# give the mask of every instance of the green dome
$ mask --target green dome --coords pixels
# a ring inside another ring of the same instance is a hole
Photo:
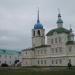
[[[47,36],[53,35],[54,32],[61,33],[68,33],[66,34],[70,33],[70,31],[66,29],[61,27],[62,28],[56,28],[49,31],[46,35]]]

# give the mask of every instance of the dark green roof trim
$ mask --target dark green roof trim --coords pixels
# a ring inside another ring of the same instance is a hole
[[[34,50],[34,48],[27,48],[25,49],[21,50],[23,51],[27,51]]]
[[[50,47],[50,45],[43,45],[35,47],[36,48],[48,47]]]
[[[65,44],[68,45],[75,45],[75,41],[69,41]]]
[[[70,32],[70,31],[64,28],[56,28],[51,30],[45,35],[48,36],[53,35],[54,32],[59,33],[65,33],[69,34]]]
[[[35,48],[41,48],[46,47],[50,47],[50,45],[43,45],[39,46],[32,48],[23,49],[22,51],[26,51],[35,50]]]

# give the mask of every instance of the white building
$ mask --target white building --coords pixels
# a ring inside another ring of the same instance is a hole
[[[68,63],[71,63],[74,67],[75,65],[75,48],[74,35],[71,28],[69,30],[63,27],[63,20],[61,19],[61,15],[62,14],[58,13],[57,28],[55,28],[51,30],[46,34],[47,38],[47,46],[45,43],[45,29],[43,29],[43,25],[40,23],[39,16],[39,10],[38,13],[38,17],[37,22],[34,26],[34,28],[32,30],[32,48],[22,50],[22,66],[67,66]]]
[[[0,66],[3,64],[7,64],[9,66],[14,66],[16,60],[20,60],[19,59],[20,52],[18,51],[10,50],[0,49]]]

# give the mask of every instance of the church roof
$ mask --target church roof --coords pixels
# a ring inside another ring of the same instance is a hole
[[[50,45],[42,45],[35,47],[36,48],[48,47],[52,46]]]
[[[19,51],[11,50],[0,49],[0,54],[7,55],[5,54],[11,55],[13,55],[16,54],[14,55],[19,54]]]
[[[67,41],[66,45],[75,45],[75,41]]]
[[[38,22],[34,25],[34,29],[43,29],[43,25],[39,22]]]
[[[70,31],[62,27],[60,28],[56,28],[49,31],[46,35],[48,36],[53,35],[54,32],[61,33],[67,33],[67,35]]]

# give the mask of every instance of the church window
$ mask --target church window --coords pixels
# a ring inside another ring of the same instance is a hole
[[[59,51],[57,50],[59,49],[55,48],[56,49],[56,53]]]
[[[69,47],[69,52],[73,51],[72,50],[72,47]]]
[[[46,64],[46,60],[44,60],[44,64]]]
[[[54,64],[54,60],[52,60],[52,64]]]
[[[8,57],[11,59],[11,56]]]
[[[51,44],[53,44],[53,39],[51,39]]]
[[[43,60],[41,60],[41,64],[43,64]]]
[[[62,47],[59,47],[59,51],[62,52]]]
[[[58,60],[56,58],[56,64],[58,64]]]
[[[42,49],[41,51],[41,55],[43,53]]]
[[[61,43],[61,37],[59,37],[59,43]]]
[[[54,53],[54,48],[51,48],[52,53]]]
[[[46,50],[44,50],[44,54],[46,54]]]
[[[59,59],[60,64],[62,64],[62,59]]]
[[[38,34],[40,37],[40,30],[38,30]]]
[[[26,64],[29,64],[27,62],[26,60]]]
[[[55,38],[55,43],[57,43],[57,38]]]
[[[39,61],[38,59],[38,63],[39,65]]]
[[[39,55],[39,51],[38,49],[38,53]]]

